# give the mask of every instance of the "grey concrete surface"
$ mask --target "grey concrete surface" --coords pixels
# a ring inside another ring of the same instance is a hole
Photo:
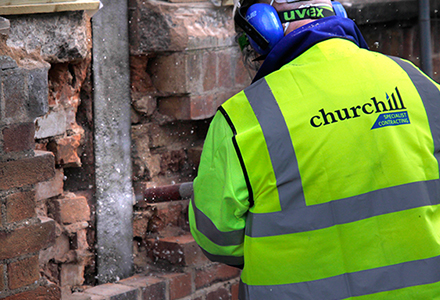
[[[132,261],[132,224],[133,196],[131,176],[130,101],[130,84],[127,1],[113,0],[102,0],[103,8],[92,17],[93,41],[94,118],[95,132],[97,222],[97,259],[98,279],[99,283],[113,282],[130,276],[133,268]]]

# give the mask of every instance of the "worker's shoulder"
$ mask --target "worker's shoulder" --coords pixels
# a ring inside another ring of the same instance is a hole
[[[246,90],[252,87],[252,85],[250,85],[250,86],[243,90],[242,90],[231,97],[224,102],[220,107],[220,109],[225,109],[227,110],[231,108],[232,107],[239,105],[243,105],[247,100],[245,93],[245,89]]]

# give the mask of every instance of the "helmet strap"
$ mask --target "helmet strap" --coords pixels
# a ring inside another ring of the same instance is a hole
[[[307,19],[318,19],[335,15],[333,9],[327,6],[308,6],[304,7],[291,10],[282,11],[278,13],[281,23],[285,23]]]

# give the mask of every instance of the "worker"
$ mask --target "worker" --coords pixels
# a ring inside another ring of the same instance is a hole
[[[370,51],[353,20],[335,13],[330,0],[293,1],[289,0],[262,0],[259,4],[245,1],[237,4],[235,19],[255,49],[264,60],[252,84],[220,106],[210,125],[203,150],[189,210],[190,227],[193,236],[209,259],[242,269],[239,290],[239,300],[338,299],[440,299],[440,189],[439,164],[440,142],[440,87],[409,61]],[[281,39],[274,38],[281,30]]]

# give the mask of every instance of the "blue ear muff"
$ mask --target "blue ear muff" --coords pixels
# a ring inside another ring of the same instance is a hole
[[[266,49],[262,49],[249,35],[248,37],[252,47],[261,55],[267,54],[284,36],[284,30],[281,22],[278,16],[277,12],[271,5],[263,3],[257,3],[250,6],[246,13],[245,17],[248,22],[268,41],[269,45]]]
[[[332,1],[332,3],[333,9],[336,15],[337,16],[341,17],[348,18],[348,16],[345,10],[345,9],[341,3],[337,1]]]
[[[317,19],[335,15],[341,17],[347,17],[347,14],[342,4],[336,1],[332,1],[333,10],[324,6],[309,6],[287,11],[277,12],[271,5],[263,3],[258,3],[254,4],[249,7],[243,7],[238,9],[234,17],[236,24],[243,29],[251,45],[260,55],[267,55],[271,50],[284,36],[284,29],[282,23],[304,19]]]

